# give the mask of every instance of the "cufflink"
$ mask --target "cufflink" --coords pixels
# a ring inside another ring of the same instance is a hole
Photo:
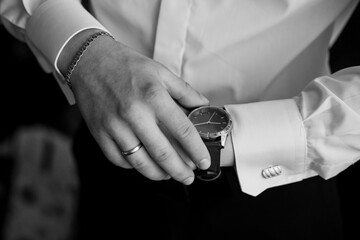
[[[277,166],[270,166],[267,168],[262,170],[262,176],[266,179],[271,178],[277,176],[279,176],[282,172],[282,170],[280,166],[276,165]]]

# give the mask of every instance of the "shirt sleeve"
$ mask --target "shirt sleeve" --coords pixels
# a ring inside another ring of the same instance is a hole
[[[292,99],[288,99],[226,106],[234,119],[234,128],[232,137],[235,154],[235,165],[242,191],[254,196],[269,188],[299,181],[312,176],[319,175],[325,179],[333,177],[353,164],[360,158],[360,67],[351,67],[335,73],[333,75],[320,77],[311,82],[300,94]],[[273,177],[265,178],[263,172],[270,168],[278,167],[277,173],[273,172]]]
[[[74,97],[71,91],[66,84],[63,77],[57,67],[58,58],[63,48],[72,37],[81,31],[92,28],[100,29],[107,31],[93,16],[84,9],[79,0],[1,0],[0,7],[1,20],[8,31],[20,40],[25,41],[29,46],[32,51],[45,71],[53,73],[57,81],[67,98],[70,104],[74,103]]]

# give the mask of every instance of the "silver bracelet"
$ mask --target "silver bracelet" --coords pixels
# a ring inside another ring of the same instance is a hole
[[[70,81],[70,78],[76,66],[80,60],[80,59],[93,41],[99,37],[102,36],[107,36],[112,38],[113,39],[115,38],[109,33],[104,31],[100,31],[90,36],[85,42],[76,54],[68,68],[68,69],[64,77],[66,82],[70,89],[72,89],[72,85]]]

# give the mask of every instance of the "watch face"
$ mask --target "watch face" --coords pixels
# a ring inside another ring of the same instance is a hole
[[[206,139],[213,139],[217,138],[223,134],[229,132],[231,128],[232,124],[230,116],[224,109],[218,107],[212,106],[206,106],[195,109],[188,116],[188,117],[194,125],[201,136]]]

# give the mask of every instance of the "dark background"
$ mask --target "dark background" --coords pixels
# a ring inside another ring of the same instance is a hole
[[[338,182],[344,223],[344,227],[346,239],[358,239],[358,229],[360,225],[360,195],[358,190],[360,186],[360,163],[358,162],[347,169],[336,177]],[[360,65],[360,10],[359,4],[354,13],[339,38],[330,51],[330,65],[333,72],[346,67]]]
[[[1,49],[1,70],[0,93],[0,143],[6,139],[22,126],[30,126],[35,124],[39,124],[53,128],[63,133],[67,136],[71,138],[77,127],[80,119],[76,106],[69,106],[65,98],[51,74],[45,74],[25,44],[18,41],[9,34],[0,25]],[[353,239],[353,236],[358,236],[357,230],[360,225],[360,195],[358,195],[360,170],[360,163],[356,163],[336,177],[339,187],[339,192],[342,206],[342,210],[346,239]],[[330,51],[330,64],[333,72],[343,68],[356,65],[360,65],[360,37],[359,33],[360,23],[360,9],[358,7],[344,30],[335,44]],[[11,159],[0,157],[0,231],[3,226],[5,220],[11,187],[13,164]]]

